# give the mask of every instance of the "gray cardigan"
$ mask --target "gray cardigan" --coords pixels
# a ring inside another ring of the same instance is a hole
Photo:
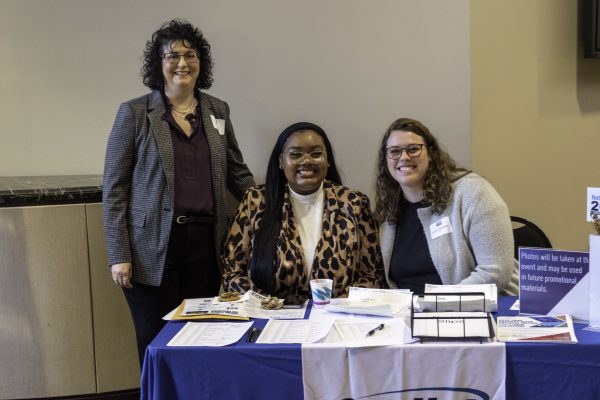
[[[471,284],[494,283],[503,294],[512,295],[518,294],[519,274],[517,261],[513,258],[514,250],[513,233],[507,206],[492,186],[483,178],[470,172],[453,183],[452,195],[447,207],[440,215],[434,215],[429,207],[418,209],[418,215],[423,227],[432,259],[443,284]],[[386,277],[391,288],[397,287],[389,278],[389,271],[396,231],[396,225],[385,221],[380,228],[380,240]],[[432,239],[430,226],[448,216],[453,232]]]

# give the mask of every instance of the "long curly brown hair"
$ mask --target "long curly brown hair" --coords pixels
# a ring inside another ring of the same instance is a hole
[[[452,193],[452,182],[470,172],[469,170],[459,167],[449,154],[442,150],[437,140],[431,133],[428,128],[418,121],[410,118],[400,118],[392,123],[386,131],[378,151],[376,190],[376,198],[374,215],[379,224],[387,221],[395,223],[400,217],[399,212],[399,203],[403,197],[402,189],[398,182],[392,177],[388,169],[386,154],[387,142],[392,132],[397,131],[413,132],[423,138],[430,158],[429,164],[423,184],[423,201],[431,205],[434,214],[440,214],[447,206]]]

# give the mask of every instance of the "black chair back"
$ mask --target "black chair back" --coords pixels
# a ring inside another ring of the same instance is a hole
[[[518,261],[518,251],[519,247],[553,248],[549,239],[543,231],[535,224],[521,217],[511,216],[511,221],[522,224],[522,226],[513,229],[514,241],[514,256]]]

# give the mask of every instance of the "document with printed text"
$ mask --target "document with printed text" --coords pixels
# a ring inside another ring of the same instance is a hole
[[[240,340],[246,331],[252,326],[253,322],[229,323],[231,322],[187,322],[184,326],[170,341],[166,346],[223,346],[235,343]]]
[[[269,320],[267,324],[256,341],[256,343],[313,343],[327,336],[332,326],[332,321],[293,320]]]

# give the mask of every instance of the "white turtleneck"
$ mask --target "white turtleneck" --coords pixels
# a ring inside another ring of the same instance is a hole
[[[324,206],[324,194],[323,183],[320,188],[313,193],[306,195],[302,195],[295,192],[289,187],[290,196],[294,214],[297,224],[302,245],[304,266],[307,276],[310,276],[311,271],[317,245],[322,235],[322,222]]]

